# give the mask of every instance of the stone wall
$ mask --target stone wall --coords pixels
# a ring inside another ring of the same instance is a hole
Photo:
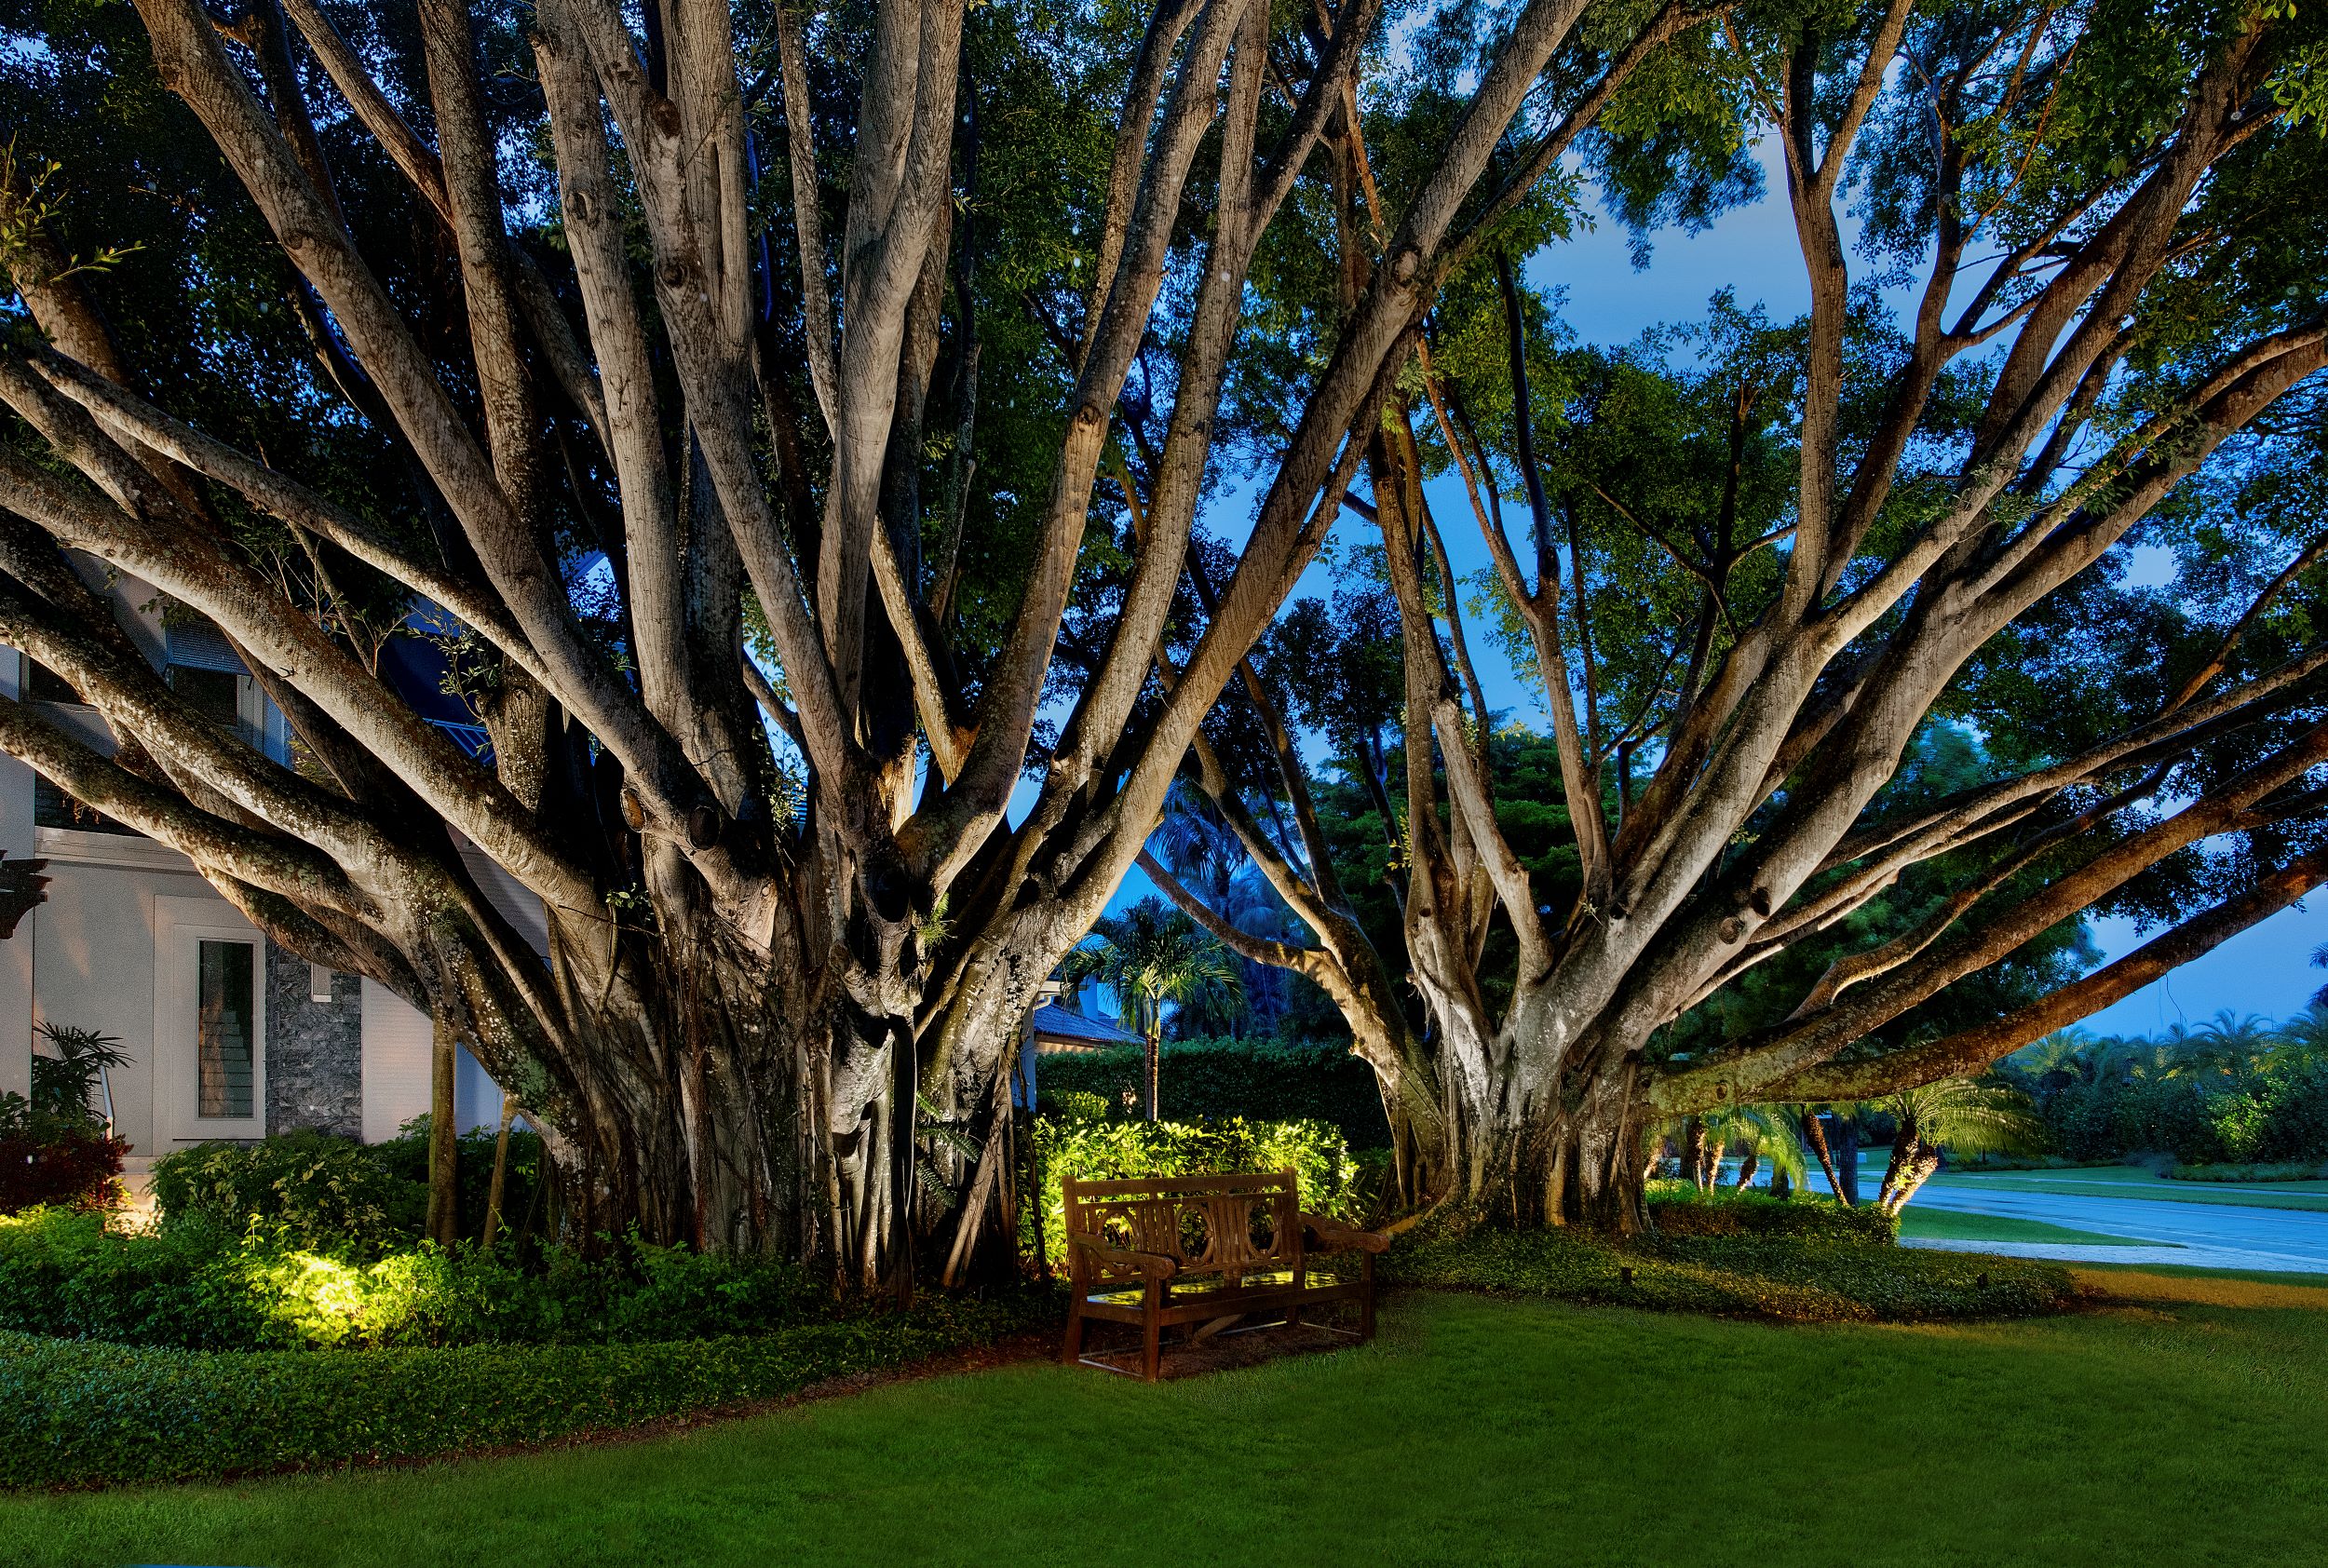
[[[311,966],[271,942],[266,942],[267,1131],[271,1134],[305,1128],[359,1139],[362,1133],[362,1010],[360,977],[344,972],[331,974],[331,1002],[313,1000]]]

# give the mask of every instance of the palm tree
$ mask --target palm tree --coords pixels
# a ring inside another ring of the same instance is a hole
[[[2191,1035],[2193,1065],[2203,1073],[2237,1076],[2251,1073],[2265,1063],[2279,1037],[2272,1025],[2258,1014],[2240,1014],[2226,1008],[2218,1010],[2210,1021],[2198,1026]]]
[[[1133,1014],[1144,1038],[1146,1118],[1159,1119],[1159,1066],[1163,1005],[1242,995],[1236,966],[1225,948],[1181,912],[1154,895],[1096,923],[1085,944],[1073,951],[1060,967],[1060,977],[1073,985],[1092,978],[1115,991],[1120,1007]]]
[[[1876,1203],[1881,1213],[1895,1217],[1939,1166],[1943,1151],[1962,1155],[2020,1152],[2043,1147],[2044,1129],[2023,1093],[2005,1085],[1966,1078],[1942,1080],[1873,1102],[1870,1108],[1890,1114],[1899,1128]]]
[[[1733,1147],[1742,1155],[1735,1187],[1747,1187],[1764,1159],[1790,1180],[1799,1183],[1805,1172],[1804,1149],[1791,1112],[1780,1107],[1768,1105],[1739,1105],[1669,1124],[1660,1133],[1672,1137],[1681,1149],[1682,1177],[1707,1192],[1718,1182],[1722,1161]]]
[[[1247,854],[1234,831],[1197,790],[1183,781],[1174,784],[1148,848],[1173,876],[1223,921],[1242,933],[1267,940],[1307,946],[1316,940]],[[1293,972],[1229,952],[1226,959],[1236,968],[1238,986],[1182,1003],[1174,1020],[1178,1034],[1272,1034],[1289,1007],[1293,986],[1302,982]]]
[[[1791,1183],[1800,1183],[1805,1174],[1804,1152],[1793,1116],[1780,1105],[1734,1105],[1707,1117],[1709,1138],[1739,1150],[1740,1163],[1734,1187],[1739,1191],[1748,1187],[1765,1159]]]
[[[2283,1021],[2277,1029],[2273,1061],[2294,1067],[2328,1061],[2328,1005],[2316,1000],[2306,1011]]]

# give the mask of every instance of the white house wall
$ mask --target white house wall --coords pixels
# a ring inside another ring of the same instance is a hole
[[[205,900],[224,925],[242,919],[196,875],[175,876],[148,870],[63,864],[51,858],[47,899],[28,920],[34,969],[34,1019],[41,1021],[96,1030],[120,1039],[130,1065],[111,1075],[116,1131],[142,1156],[166,1155],[176,1143],[156,1121],[156,991],[155,899],[158,896]]]
[[[429,1111],[432,1026],[427,1016],[379,983],[366,979],[362,986],[363,1024],[362,1137],[368,1142],[395,1137],[403,1124]],[[455,1123],[460,1129],[498,1127],[502,1092],[465,1048],[457,1051],[455,1077]]]
[[[431,1023],[427,1017],[379,983],[367,978],[362,983],[363,1031],[362,1136],[367,1143],[393,1138],[404,1123],[428,1111],[430,1093]]]

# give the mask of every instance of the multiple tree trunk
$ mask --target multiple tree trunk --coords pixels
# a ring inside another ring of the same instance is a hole
[[[2188,217],[2205,180],[2267,128],[2278,46],[2262,12],[2236,16],[2172,84],[2175,110],[2130,172],[2031,197],[2010,236],[1983,226],[2022,178],[2010,165],[1986,167],[1951,130],[1983,115],[2040,138],[2048,102],[2022,81],[2067,70],[2080,25],[2032,6],[1969,34],[1890,0],[1841,34],[1732,45],[1760,63],[1810,291],[1795,426],[1800,482],[1785,528],[1750,542],[1732,535],[1735,468],[1718,534],[1665,546],[1705,589],[1676,696],[1647,723],[1618,724],[1597,710],[1585,585],[1571,584],[1536,452],[1523,318],[1509,266],[1501,268],[1514,404],[1510,450],[1492,454],[1463,426],[1427,351],[1365,443],[1371,496],[1403,625],[1407,960],[1428,1022],[1421,1049],[1369,1048],[1398,1014],[1355,985],[1316,844],[1301,877],[1242,829],[1251,853],[1321,939],[1316,950],[1270,955],[1325,984],[1386,1075],[1387,1103],[1432,1101],[1437,1189],[1509,1222],[1641,1225],[1644,1132],[1672,1118],[1748,1102],[1853,1100],[1970,1071],[2133,990],[2321,884],[2328,858],[2300,853],[2124,958],[1988,1025],[1888,1052],[1850,1051],[1888,1022],[2194,845],[2318,811],[2306,780],[2328,754],[2317,703],[2326,651],[2220,686],[2231,647],[2295,569],[2281,574],[2159,712],[2098,746],[1924,808],[1879,816],[1876,799],[1944,689],[1985,642],[2095,562],[2214,453],[2328,360],[2320,318],[2268,318],[2101,435],[2093,426],[2177,258],[2209,242]],[[1549,704],[1582,885],[1570,908],[1543,908],[1496,815],[1490,727],[1444,548],[1424,493],[1421,425],[1462,480],[1507,604],[1523,625]],[[1850,288],[1836,205],[1856,142],[1890,94],[1941,128],[1926,150],[1935,263],[1870,415],[1847,409]],[[1837,960],[1787,1021],[1690,1061],[1653,1050],[1658,1032],[1760,962],[1833,933],[1913,865],[1969,848],[1991,867],[1916,930]],[[1970,435],[1952,460],[1910,466],[1953,375],[1981,387]],[[1784,542],[1778,586],[1759,616],[1732,626],[1731,574],[1750,553]],[[2233,729],[2251,737],[2248,765],[2229,775],[2175,771]],[[1526,493],[1535,550],[1528,564],[1502,525],[1503,473]],[[1662,752],[1639,795],[1608,764],[1651,737]],[[1482,969],[1491,930],[1509,932],[1518,957],[1509,976]],[[1917,521],[1877,545],[1888,507],[1914,490]],[[1238,787],[1208,769],[1207,790],[1234,824]],[[1303,816],[1298,765],[1273,780]],[[1735,451],[1758,399],[1740,387]],[[2051,877],[2033,893],[2013,880],[2039,865]],[[2156,819],[2121,826],[2141,802]]]
[[[195,0],[139,0],[162,81],[194,111],[277,242],[343,409],[411,457],[440,548],[417,552],[305,481],[156,408],[81,277],[20,279],[52,348],[0,358],[0,397],[47,444],[48,463],[0,453],[0,632],[70,680],[123,738],[105,757],[23,707],[0,711],[0,742],[81,799],[181,851],[277,941],[312,959],[372,976],[426,1009],[527,1106],[590,1232],[636,1223],[648,1237],[803,1255],[868,1291],[910,1283],[918,1238],[973,1251],[999,1199],[916,1129],[932,1113],[971,1142],[1000,1137],[1010,1051],[1041,981],[1098,915],[1140,849],[1200,721],[1326,534],[1441,277],[1543,161],[1473,196],[1582,0],[1529,0],[1487,54],[1432,169],[1395,215],[1269,469],[1250,538],[1191,652],[1156,684],[1256,247],[1344,111],[1378,5],[1349,0],[1278,35],[1258,0],[1166,0],[1152,15],[1127,82],[1067,400],[1022,599],[969,698],[957,681],[924,549],[923,422],[941,335],[974,355],[967,291],[945,316],[963,81],[961,0],[884,0],[873,9],[848,153],[818,149],[798,17],[775,14],[811,415],[798,416],[765,309],[778,295],[750,203],[760,122],[747,115],[730,8],[706,0],[653,0],[643,44],[611,0],[543,0],[530,23],[571,278],[554,286],[508,224],[468,12],[459,0],[423,0],[426,115],[400,106],[312,0],[254,6],[229,40]],[[1153,320],[1190,204],[1208,201],[1161,458],[1124,602],[1017,826],[1004,815],[1025,768],[1117,402]],[[217,518],[219,496],[279,522],[321,561],[353,560],[458,620],[485,649],[490,772],[419,717],[335,629],[327,598],[259,571]],[[329,91],[402,173],[461,275],[467,358],[449,370],[425,347],[346,225],[309,98]],[[320,767],[313,777],[243,748],[173,698],[63,552],[130,573],[227,633]],[[629,672],[578,622],[543,520],[552,504],[601,509],[623,598]],[[490,858],[548,912],[546,963],[482,893],[460,849]],[[823,237],[819,158],[846,158],[846,214],[832,248]],[[935,1158],[963,1201],[945,1213],[917,1204],[916,1162]],[[741,638],[746,593],[763,615],[779,670],[753,665]],[[780,788],[782,758],[805,768],[805,800]],[[765,478],[822,447],[825,471]]]

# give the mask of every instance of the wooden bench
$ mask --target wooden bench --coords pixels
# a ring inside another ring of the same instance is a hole
[[[1273,1172],[1091,1182],[1062,1180],[1072,1294],[1062,1359],[1131,1375],[1130,1368],[1112,1364],[1130,1353],[1084,1354],[1086,1320],[1123,1322],[1142,1329],[1141,1377],[1152,1383],[1159,1376],[1162,1331],[1167,1325],[1190,1324],[1190,1340],[1283,1323],[1298,1325],[1306,1307],[1345,1301],[1358,1304],[1358,1328],[1325,1327],[1362,1341],[1374,1336],[1374,1257],[1388,1248],[1387,1238],[1300,1210],[1296,1176],[1291,1169]],[[1326,1277],[1313,1274],[1309,1260],[1316,1254],[1355,1255],[1360,1260],[1355,1278],[1345,1268]],[[1282,1315],[1233,1331],[1231,1325],[1257,1314]]]

